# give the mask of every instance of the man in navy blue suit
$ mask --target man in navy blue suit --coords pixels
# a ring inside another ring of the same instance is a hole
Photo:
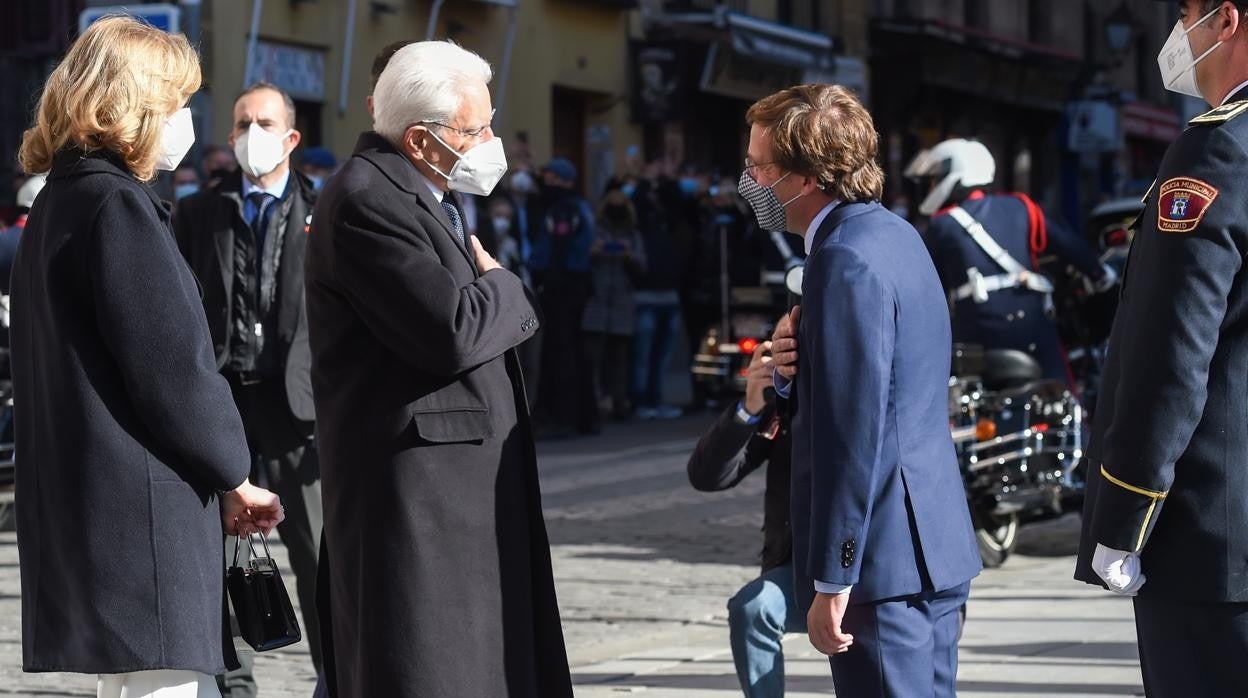
[[[793,394],[792,514],[798,609],[806,609],[811,644],[829,656],[838,695],[955,696],[959,609],[981,567],[948,425],[947,404],[951,333],[943,289],[925,245],[915,229],[878,203],[884,175],[876,163],[878,137],[869,114],[851,92],[836,85],[802,85],[779,92],[751,106],[749,154],[739,188],[765,229],[803,233],[808,251],[800,325],[793,316],[772,339],[778,391]]]

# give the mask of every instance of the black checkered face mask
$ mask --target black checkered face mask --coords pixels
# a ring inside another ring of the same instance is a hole
[[[757,183],[748,171],[743,171],[739,180],[738,193],[749,205],[754,212],[760,226],[763,230],[785,232],[787,227],[785,211],[786,206],[802,196],[800,193],[785,202],[780,201],[774,191],[774,186],[792,173],[786,173],[770,186],[764,187]]]

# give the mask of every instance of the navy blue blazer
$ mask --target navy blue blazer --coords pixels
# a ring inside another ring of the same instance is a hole
[[[812,578],[833,584],[854,585],[850,603],[859,604],[951,588],[971,579],[982,569],[949,428],[947,406],[951,356],[951,334],[947,308],[938,275],[921,237],[912,226],[875,202],[842,204],[820,226],[807,261],[799,335],[798,405],[794,425],[792,512],[798,599],[807,604],[814,594]]]

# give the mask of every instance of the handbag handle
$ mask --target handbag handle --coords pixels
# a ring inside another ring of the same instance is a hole
[[[239,534],[236,538],[232,566],[237,568],[238,564],[238,556],[240,544],[243,538],[243,534]],[[267,538],[262,530],[257,532],[260,537],[266,558],[272,560],[272,555],[267,544]],[[257,557],[252,539],[253,534],[247,534],[247,539],[249,554],[247,560],[249,562]]]

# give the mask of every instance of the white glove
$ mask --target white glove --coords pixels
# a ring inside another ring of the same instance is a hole
[[[1104,580],[1110,591],[1120,595],[1134,596],[1147,579],[1142,571],[1140,559],[1137,554],[1110,548],[1098,543],[1093,556],[1092,567],[1096,574]]]
[[[1116,271],[1109,265],[1102,264],[1102,268],[1105,272],[1102,278],[1094,284],[1093,289],[1095,293],[1102,293],[1111,289],[1118,283],[1119,277]]]

